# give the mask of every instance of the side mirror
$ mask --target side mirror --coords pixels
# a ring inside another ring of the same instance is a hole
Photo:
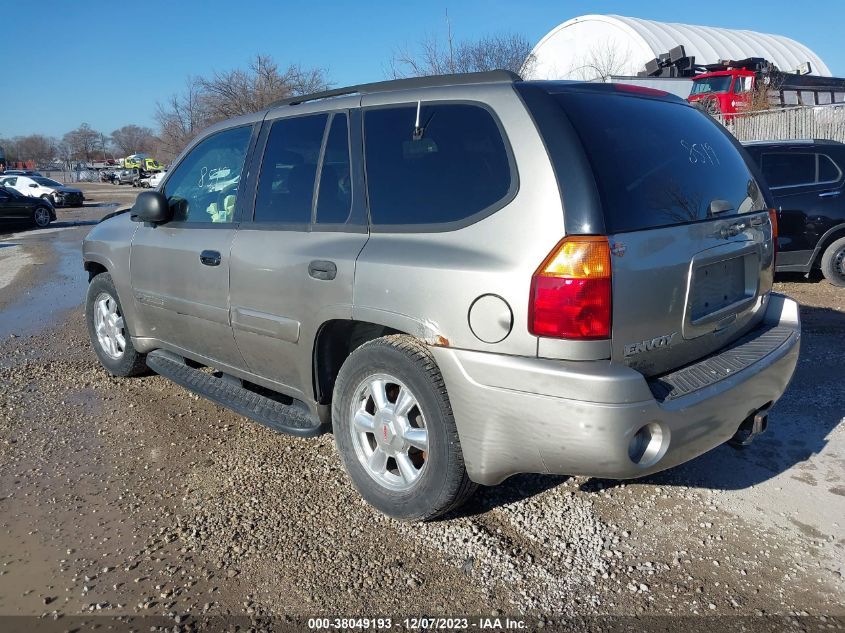
[[[167,222],[172,218],[172,214],[169,203],[164,195],[157,191],[147,191],[139,194],[130,212],[130,217],[132,221],[145,222],[159,224]]]
[[[34,188],[38,188],[38,185],[33,183],[34,184],[30,184],[29,187]]]

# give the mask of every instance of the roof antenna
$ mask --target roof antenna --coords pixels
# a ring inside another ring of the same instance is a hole
[[[422,139],[424,131],[424,128],[420,127],[420,122],[421,102],[419,99],[417,105],[416,118],[415,125],[412,138],[414,141],[418,141]]]

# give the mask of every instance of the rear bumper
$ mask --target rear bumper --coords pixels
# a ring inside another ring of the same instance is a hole
[[[729,440],[746,417],[778,400],[787,387],[797,365],[800,343],[800,322],[797,303],[775,293],[770,297],[760,337],[775,327],[788,330],[776,346],[750,364],[716,382],[662,401],[655,398],[645,376],[627,367],[607,361],[572,362],[498,355],[437,347],[431,349],[444,376],[455,417],[468,474],[477,483],[492,485],[520,472],[580,475],[619,479],[639,477],[681,464]],[[646,454],[636,462],[631,456],[632,440],[643,427],[649,428]]]

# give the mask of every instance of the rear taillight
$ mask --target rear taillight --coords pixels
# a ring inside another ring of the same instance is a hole
[[[776,256],[777,252],[778,230],[778,215],[776,209],[769,209],[768,211],[772,230],[773,256]]]
[[[606,237],[592,236],[572,236],[560,241],[533,275],[529,303],[529,331],[536,336],[586,340],[609,338],[611,329],[611,271],[609,242]]]

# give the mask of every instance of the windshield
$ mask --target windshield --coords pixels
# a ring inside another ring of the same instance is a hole
[[[707,93],[724,93],[729,91],[732,75],[725,75],[723,76],[716,76],[698,79],[694,79],[691,95],[695,95]]]
[[[43,186],[54,187],[63,187],[63,184],[51,179],[44,177],[33,177],[32,179],[39,184]]]

